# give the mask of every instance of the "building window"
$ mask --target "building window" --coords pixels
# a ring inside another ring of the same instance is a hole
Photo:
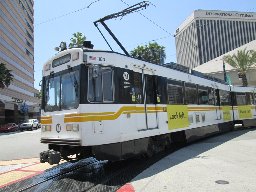
[[[29,43],[26,39],[26,44],[31,48],[33,49],[33,47],[30,43],[30,41]]]
[[[31,31],[33,34],[33,29],[30,24],[26,21],[26,23],[28,27]]]
[[[33,61],[34,59],[34,58],[33,54],[31,54],[26,48],[26,53]]]
[[[221,29],[220,22],[221,21],[217,20],[217,24],[218,34],[218,56],[219,56],[222,54],[221,51],[222,53],[221,49],[222,45],[221,47]]]
[[[26,33],[30,40],[33,42],[33,37],[31,36],[27,30],[26,29]]]
[[[238,21],[234,21],[235,23],[235,27],[236,31],[235,29],[236,34],[235,32],[236,42],[236,48],[239,47],[240,41],[240,35],[239,37],[240,30]]]
[[[243,37],[244,33],[243,32],[242,22],[240,20],[239,23],[239,27],[240,31],[238,35],[239,35],[240,41],[239,42],[239,46],[243,45],[244,44],[243,39],[244,41]]]
[[[250,29],[252,37],[252,40],[255,40],[256,39],[255,34],[256,33],[256,29],[254,29],[255,23],[254,22],[250,22],[251,26],[251,29]]]

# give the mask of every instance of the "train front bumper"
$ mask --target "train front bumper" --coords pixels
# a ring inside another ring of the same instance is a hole
[[[41,143],[53,144],[58,145],[64,145],[77,146],[81,146],[81,140],[79,139],[65,139],[49,138],[41,138]]]

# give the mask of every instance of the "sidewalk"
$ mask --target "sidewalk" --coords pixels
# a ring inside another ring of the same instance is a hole
[[[31,158],[29,159],[24,159],[8,161],[0,161],[0,188],[2,188],[6,186],[17,182],[25,179],[30,178],[41,173],[45,170],[54,166],[47,164],[40,164],[40,163],[38,158]]]
[[[244,130],[238,130],[198,142],[177,151],[171,154],[149,168],[133,179],[131,183],[127,184],[131,190],[128,191],[145,192],[165,192],[169,191],[174,192],[180,192],[201,191],[214,192],[219,191],[236,192],[247,191],[256,192],[256,129],[246,129]]]

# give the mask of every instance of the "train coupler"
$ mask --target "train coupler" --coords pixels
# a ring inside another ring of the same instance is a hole
[[[61,159],[61,153],[57,151],[51,150],[47,150],[49,151],[44,151],[40,153],[40,163],[44,163],[47,162],[51,165],[55,164],[59,164],[59,163]]]

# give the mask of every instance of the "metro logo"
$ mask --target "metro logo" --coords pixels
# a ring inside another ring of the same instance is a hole
[[[188,107],[185,105],[169,105],[167,106],[168,122],[168,129],[170,130],[180,128],[184,128],[189,126],[188,113]]]

